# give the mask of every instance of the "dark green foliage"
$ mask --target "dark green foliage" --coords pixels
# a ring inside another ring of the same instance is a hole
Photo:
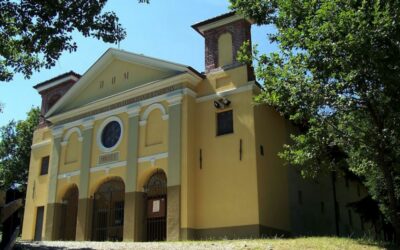
[[[391,0],[385,1],[363,0],[324,0],[320,1],[310,0],[299,1],[293,0],[230,0],[234,9],[251,17],[259,24],[273,24],[277,29],[276,34],[270,35],[270,41],[278,43],[280,50],[275,53],[257,56],[258,67],[256,72],[258,79],[264,83],[264,90],[255,100],[274,106],[280,113],[291,120],[299,127],[300,133],[292,136],[294,144],[286,146],[281,156],[293,165],[302,169],[302,173],[307,176],[314,176],[325,170],[335,170],[338,165],[345,167],[362,179],[373,199],[378,201],[381,211],[393,225],[400,241],[400,107],[400,2]],[[331,154],[331,148],[336,148],[345,155],[338,160]],[[242,59],[251,59],[244,51]]]
[[[25,191],[28,177],[28,174],[33,133],[37,126],[39,121],[40,112],[39,108],[33,108],[28,112],[28,116],[26,120],[15,122],[16,121],[11,121],[6,125],[0,128],[0,189],[6,190],[16,184],[21,191]]]
[[[25,77],[29,78],[33,72],[38,70],[43,67],[49,68],[54,66],[63,51],[73,52],[77,49],[77,45],[72,39],[72,32],[77,31],[86,37],[94,37],[109,43],[115,43],[125,38],[125,31],[118,22],[118,17],[112,12],[101,12],[107,0],[62,0],[58,1],[28,0],[10,1],[12,0],[0,0],[0,81],[10,81],[15,73],[22,73]]]

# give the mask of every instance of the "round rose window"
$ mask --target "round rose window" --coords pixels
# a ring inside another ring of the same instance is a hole
[[[121,125],[116,121],[112,121],[108,123],[104,128],[101,135],[101,142],[105,148],[111,148],[115,146],[119,140],[121,135]]]

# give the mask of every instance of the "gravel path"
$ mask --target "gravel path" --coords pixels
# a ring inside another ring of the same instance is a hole
[[[177,249],[181,250],[186,249],[194,250],[207,249],[263,249],[273,250],[272,246],[254,241],[223,241],[209,242],[205,241],[181,242],[172,242],[168,243],[164,242],[160,243],[154,242],[145,243],[123,242],[66,242],[62,241],[34,242],[21,242],[17,242],[14,249],[26,249],[47,250],[70,249],[97,250],[113,250],[148,249],[164,249],[173,250]]]

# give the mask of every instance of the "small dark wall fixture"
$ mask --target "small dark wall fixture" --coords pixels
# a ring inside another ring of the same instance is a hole
[[[214,100],[214,107],[218,109],[224,109],[230,106],[231,102],[231,101],[226,98],[220,98],[222,99]]]
[[[202,169],[202,161],[203,163],[202,154],[202,149],[200,149],[199,155],[199,159],[200,169]]]

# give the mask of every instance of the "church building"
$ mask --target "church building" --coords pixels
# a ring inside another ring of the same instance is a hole
[[[295,128],[271,107],[255,104],[252,98],[262,90],[255,80],[252,67],[238,61],[235,56],[243,42],[251,40],[251,21],[232,12],[196,24],[192,26],[205,40],[205,72],[200,72],[189,66],[116,49],[109,48],[82,76],[72,71],[33,86],[42,97],[42,117],[33,138],[22,235],[22,240],[130,241],[171,241],[195,239],[261,237],[273,235],[344,234],[363,232],[363,221],[346,203],[361,200],[366,191],[357,183],[344,178],[327,176],[311,181],[303,180],[295,168],[286,165],[277,155],[290,140],[290,133],[295,133]]]

